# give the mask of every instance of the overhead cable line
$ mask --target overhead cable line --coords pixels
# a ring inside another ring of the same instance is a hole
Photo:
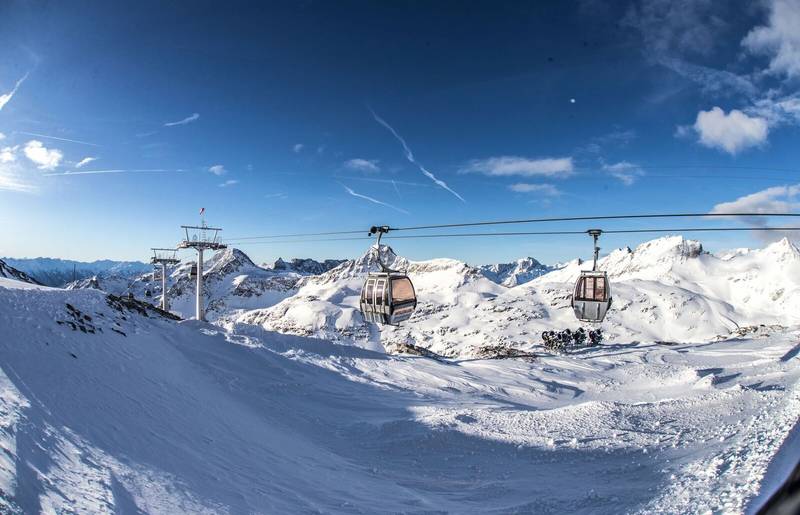
[[[562,217],[539,218],[474,222],[428,225],[390,228],[391,232],[433,229],[447,229],[451,228],[534,223],[615,220],[673,218],[730,217],[800,217],[800,213],[760,213],[739,212],[735,213],[687,213],[620,215]],[[240,237],[227,239],[228,243],[235,243],[250,240],[273,239],[282,238],[316,236],[366,234],[365,230],[353,230],[349,231],[336,231],[312,233],[306,233]]]
[[[620,229],[600,230],[604,234],[662,233],[705,232],[729,232],[752,231],[782,231],[791,232],[800,231],[800,227],[707,227],[703,228],[695,227],[687,228],[674,228]],[[572,230],[570,231],[531,231],[509,232],[490,232],[472,233],[426,234],[391,236],[384,237],[384,239],[419,239],[442,238],[477,237],[519,236],[566,235],[585,235],[589,232],[585,230]],[[286,240],[280,241],[259,241],[238,244],[240,245],[267,244],[298,243],[346,241],[361,241],[370,240],[369,235],[361,237]]]

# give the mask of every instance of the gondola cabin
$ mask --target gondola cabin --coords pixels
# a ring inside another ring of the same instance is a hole
[[[386,325],[396,325],[410,318],[416,308],[417,300],[413,284],[406,274],[398,272],[370,272],[362,289],[360,303],[361,312],[366,321]]]
[[[576,318],[582,321],[598,323],[603,321],[612,303],[611,288],[606,272],[602,271],[583,271],[576,283],[571,302]]]
[[[194,280],[197,279],[198,268],[196,263],[192,263],[189,274],[190,279]]]

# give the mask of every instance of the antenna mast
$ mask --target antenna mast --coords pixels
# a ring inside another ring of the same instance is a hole
[[[180,226],[185,232],[185,239],[177,245],[177,249],[185,249],[192,248],[196,250],[198,254],[196,291],[196,320],[205,320],[204,310],[203,291],[203,254],[204,250],[218,250],[227,248],[228,247],[219,240],[219,233],[222,229],[207,226],[203,216],[200,226]],[[204,208],[200,211],[201,217],[204,213]]]
[[[169,306],[167,298],[167,283],[166,278],[168,265],[173,265],[178,263],[181,261],[176,257],[177,249],[151,248],[154,254],[150,262],[155,265],[160,264],[162,277],[161,275],[162,288],[161,309],[165,311],[169,311]]]

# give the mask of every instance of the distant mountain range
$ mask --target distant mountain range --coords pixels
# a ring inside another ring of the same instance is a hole
[[[26,283],[35,284],[40,284],[25,273],[9,265],[0,258],[0,277],[21,281]]]
[[[65,287],[68,283],[78,280],[96,277],[100,279],[107,277],[133,278],[152,271],[151,265],[136,261],[124,261],[102,260],[91,262],[86,262],[39,257],[18,259],[12,258],[1,258],[9,266],[23,272],[43,285],[55,287]]]

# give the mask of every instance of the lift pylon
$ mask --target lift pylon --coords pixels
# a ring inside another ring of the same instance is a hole
[[[185,239],[177,245],[178,249],[186,249],[191,248],[196,250],[198,254],[197,270],[196,303],[196,320],[204,320],[203,281],[203,254],[204,250],[218,250],[227,248],[228,247],[219,240],[219,233],[223,230],[220,228],[209,227],[203,219],[200,226],[180,226],[185,232]]]
[[[165,311],[169,311],[169,306],[167,298],[167,283],[166,279],[168,266],[177,264],[181,261],[176,257],[177,249],[152,248],[153,256],[151,259],[151,263],[155,265],[161,265],[161,273],[162,291],[161,308]]]

